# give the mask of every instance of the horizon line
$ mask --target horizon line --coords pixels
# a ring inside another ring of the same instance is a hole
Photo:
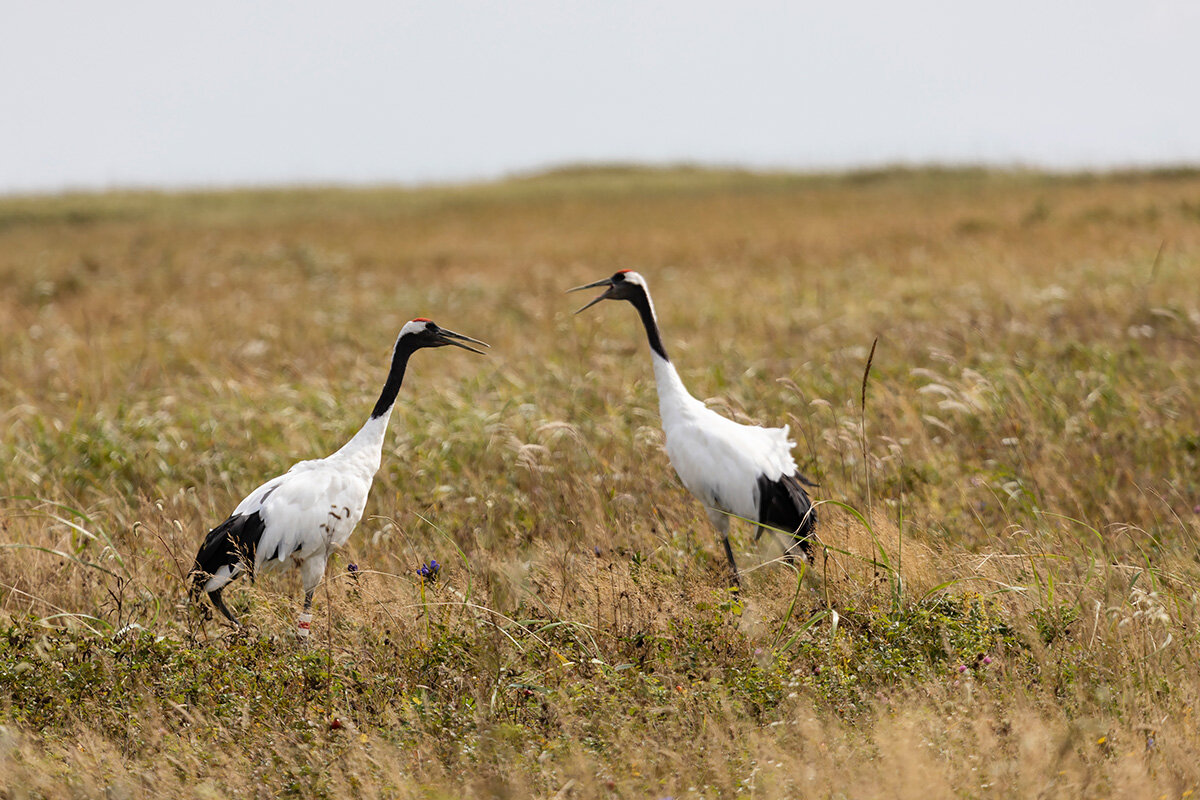
[[[9,190],[0,188],[0,201],[17,201],[85,196],[155,194],[171,195],[305,191],[426,191],[467,189],[560,177],[630,173],[647,175],[686,172],[789,178],[832,178],[911,173],[963,173],[1044,175],[1059,178],[1145,175],[1149,177],[1200,174],[1200,162],[1181,159],[1133,160],[1088,166],[1058,166],[1023,160],[879,160],[818,167],[752,165],[718,161],[690,160],[583,159],[551,162],[472,177],[406,180],[390,178],[370,179],[340,178],[336,179],[304,178],[275,180],[146,182],[136,181]]]

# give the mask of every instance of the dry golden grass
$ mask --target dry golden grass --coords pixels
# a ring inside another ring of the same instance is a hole
[[[1197,598],[1200,574],[1200,173],[1056,177],[1018,173],[901,171],[822,177],[612,170],[570,171],[466,189],[108,195],[0,200],[0,716],[0,796],[723,797],[1187,797],[1200,788]],[[318,597],[312,647],[291,639],[300,588],[294,574],[233,587],[226,595],[255,627],[238,637],[185,604],[183,578],[203,534],[260,480],[339,446],[369,413],[398,327],[418,315],[492,343],[488,359],[443,350],[415,356],[404,385],[366,517]],[[648,276],[671,354],[693,393],[738,419],[791,424],[802,469],[820,482],[823,554],[801,579],[739,525],[734,545],[748,574],[741,599],[723,590],[723,557],[699,507],[676,482],[665,457],[645,339],[630,309],[607,303],[578,318],[563,290],[627,266]],[[431,557],[445,565],[441,581],[424,587],[413,571]],[[864,412],[859,401],[867,353],[878,335]]]

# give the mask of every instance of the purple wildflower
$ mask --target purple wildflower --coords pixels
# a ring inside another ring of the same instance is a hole
[[[431,582],[436,580],[442,566],[435,559],[431,559],[427,564],[423,564],[417,571],[418,576],[427,582]]]

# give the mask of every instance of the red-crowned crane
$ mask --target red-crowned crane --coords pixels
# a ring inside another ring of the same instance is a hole
[[[362,516],[373,479],[381,464],[384,437],[409,358],[418,349],[453,345],[482,354],[467,342],[487,347],[484,342],[443,329],[429,319],[419,318],[404,324],[396,340],[386,381],[368,420],[344,446],[327,458],[297,462],[287,473],[265,482],[241,501],[229,518],[210,531],[198,552],[193,570],[193,597],[206,591],[213,605],[235,625],[241,625],[221,598],[224,587],[247,571],[253,579],[257,572],[299,567],[305,592],[299,633],[306,636],[313,594],[322,580],[330,553],[344,545]]]
[[[604,300],[626,300],[637,309],[649,339],[668,457],[684,486],[703,503],[714,527],[720,532],[731,573],[731,586],[739,587],[738,571],[728,537],[729,513],[758,522],[757,539],[766,527],[792,533],[785,552],[790,561],[798,550],[808,557],[817,521],[816,511],[802,485],[816,486],[798,473],[787,428],[767,428],[736,423],[714,412],[689,394],[664,348],[645,279],[635,271],[622,270],[608,278],[569,290],[576,291],[607,286],[606,291],[578,310],[577,314]]]

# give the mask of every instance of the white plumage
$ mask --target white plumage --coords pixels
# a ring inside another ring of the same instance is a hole
[[[261,521],[261,533],[255,548],[252,572],[272,571],[295,565],[301,568],[305,591],[309,592],[319,584],[329,555],[345,543],[361,518],[373,479],[381,463],[382,446],[388,415],[366,426],[338,452],[326,458],[299,462],[282,475],[268,481],[242,500],[231,515],[230,520],[250,520],[257,516]],[[240,576],[247,568],[245,561],[240,559],[233,563],[221,565],[202,587],[205,592],[213,592]]]
[[[639,311],[649,339],[668,458],[685,487],[704,504],[711,522],[721,533],[734,585],[738,585],[737,569],[728,539],[729,513],[759,522],[759,536],[765,527],[791,532],[788,556],[798,547],[807,553],[816,523],[816,513],[801,484],[813,485],[799,475],[791,450],[796,445],[788,438],[788,427],[768,428],[737,423],[712,411],[688,392],[662,345],[652,302],[644,277],[625,269],[611,277],[573,290],[608,286],[608,290],[579,311],[606,299],[628,300]]]
[[[796,444],[788,439],[788,428],[767,428],[736,423],[720,415],[689,394],[671,363],[654,354],[652,356],[668,457],[684,485],[707,505],[751,519],[757,515],[757,480],[761,475],[772,481],[797,472],[791,449]]]
[[[387,380],[369,420],[341,449],[326,458],[298,462],[285,474],[269,480],[251,492],[222,524],[211,530],[195,558],[193,592],[207,592],[214,605],[236,625],[237,621],[220,597],[224,587],[245,572],[275,571],[296,565],[300,570],[305,592],[305,610],[310,609],[313,593],[322,580],[329,556],[346,543],[363,514],[373,479],[381,464],[384,437],[409,357],[419,348],[452,345],[479,352],[463,342],[484,343],[440,328],[422,317],[406,324],[397,337]]]

